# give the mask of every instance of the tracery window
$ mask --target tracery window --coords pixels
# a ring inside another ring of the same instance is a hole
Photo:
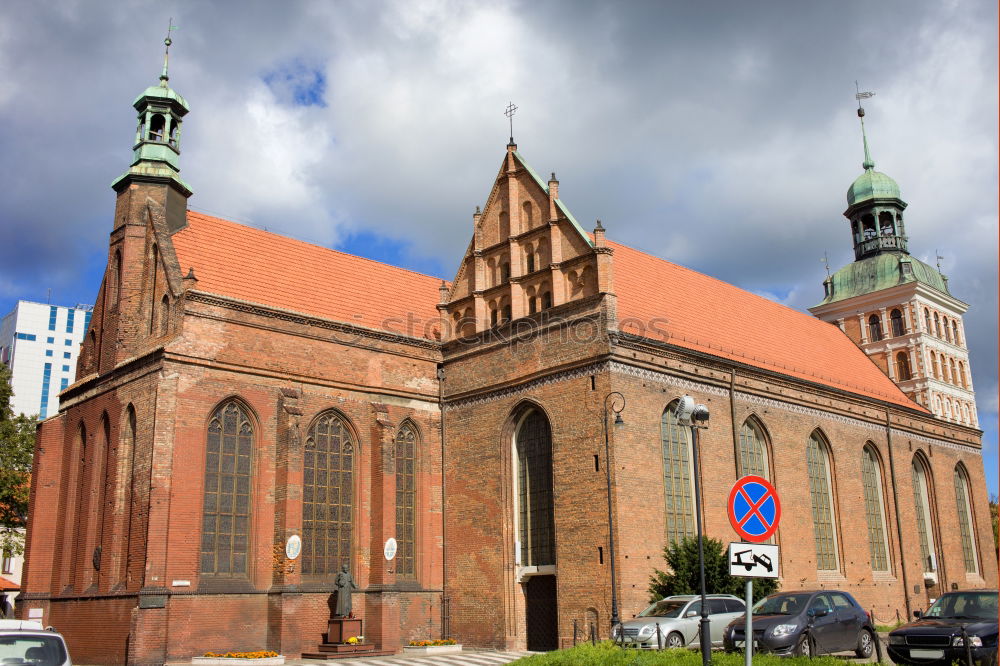
[[[965,569],[967,573],[978,573],[978,560],[973,536],[975,532],[973,528],[974,524],[970,510],[972,504],[968,478],[961,464],[955,466],[954,475],[954,480],[959,527],[962,544]]]
[[[833,494],[830,470],[829,449],[823,437],[818,431],[814,431],[807,444],[807,464],[814,529],[817,569],[822,570],[838,570],[838,562]]]
[[[757,420],[751,417],[744,421],[739,434],[739,476],[754,475],[769,479],[769,467],[764,433]]]
[[[883,335],[882,334],[881,322],[879,316],[874,314],[869,317],[869,330],[871,341],[876,342],[882,340]]]
[[[408,422],[399,427],[395,440],[396,488],[396,537],[398,548],[396,559],[396,572],[398,576],[411,577],[415,576],[415,481],[416,477],[415,472],[417,441],[416,429]]]
[[[254,432],[253,425],[244,407],[237,400],[229,400],[221,405],[213,414],[208,424],[201,554],[201,573],[223,576],[246,576],[250,521],[251,469]]]
[[[895,337],[901,336],[905,334],[905,327],[902,312],[898,309],[893,309],[890,314],[892,335]]]
[[[344,419],[335,411],[321,413],[310,426],[305,444],[303,460],[303,514],[301,571],[303,575],[329,576],[338,572],[343,564],[351,565],[353,509],[353,466],[355,443],[353,436]]]
[[[675,414],[678,401],[672,401],[661,415],[661,450],[663,465],[666,539],[668,544],[695,534],[695,522],[693,492],[693,470],[692,455],[688,429],[678,423]]]
[[[872,571],[889,571],[887,532],[885,518],[885,506],[882,481],[881,466],[873,446],[869,441],[863,449],[862,458],[862,475],[865,509]]]
[[[930,490],[928,480],[928,473],[925,465],[919,456],[914,455],[911,467],[911,478],[914,495],[914,504],[921,558],[925,572],[931,572],[936,570],[936,562],[933,555],[935,551],[934,539],[932,530]]]
[[[551,433],[548,420],[541,411],[532,408],[523,419],[515,434],[515,448],[517,459],[518,536],[520,543],[520,566],[542,566],[555,564],[554,523],[553,507]]]

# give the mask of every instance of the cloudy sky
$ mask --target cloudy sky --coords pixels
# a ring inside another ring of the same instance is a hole
[[[824,252],[834,269],[853,259],[844,192],[861,170],[862,152],[854,99],[855,81],[877,95],[866,103],[869,137],[876,166],[900,182],[912,253],[932,265],[939,252],[954,295],[972,305],[966,319],[991,492],[997,492],[997,4],[991,0],[718,2],[457,1],[107,2],[13,0],[0,5],[0,178],[0,311],[8,312],[18,298],[64,304],[93,302],[103,270],[115,196],[108,184],[128,167],[135,122],[132,99],[158,78],[168,18],[174,18],[170,84],[191,103],[182,138],[181,175],[195,189],[191,208],[451,279],[471,232],[471,212],[485,200],[509,138],[504,106],[518,104],[513,131],[520,150],[540,174],[558,173],[561,198],[588,229],[598,217],[613,238],[801,309],[821,300]]]

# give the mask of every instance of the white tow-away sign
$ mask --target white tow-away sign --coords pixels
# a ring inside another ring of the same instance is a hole
[[[743,577],[758,578],[778,578],[779,546],[772,544],[767,544],[740,542],[730,542],[728,551],[730,575]]]

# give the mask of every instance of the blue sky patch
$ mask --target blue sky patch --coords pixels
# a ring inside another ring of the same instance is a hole
[[[279,65],[272,70],[263,73],[260,78],[268,86],[279,102],[295,106],[311,106],[326,107],[325,95],[326,91],[326,75],[322,68],[307,63],[300,59],[295,59]]]

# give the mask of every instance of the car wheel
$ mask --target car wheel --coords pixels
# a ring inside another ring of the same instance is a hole
[[[676,631],[671,633],[666,637],[665,647],[668,649],[675,649],[684,647],[684,640],[682,635]]]
[[[793,652],[793,656],[812,657],[812,646],[808,634],[803,633],[800,637],[794,648]]]
[[[867,629],[862,629],[859,635],[855,653],[858,658],[867,659],[871,657],[874,651],[874,639],[872,633]]]

